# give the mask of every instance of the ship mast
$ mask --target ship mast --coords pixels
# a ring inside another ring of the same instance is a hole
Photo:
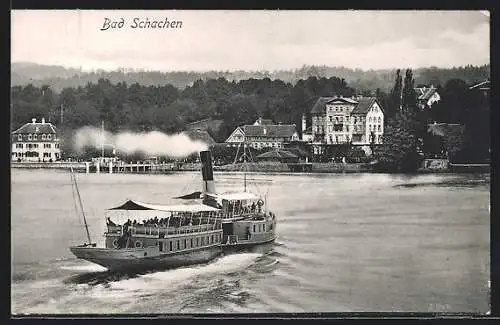
[[[101,160],[103,160],[104,156],[104,121],[102,121],[101,126]]]
[[[76,180],[75,176],[74,175],[73,169],[74,168],[70,167],[71,173],[72,182],[76,191],[77,196],[80,208],[83,218],[87,236],[90,245],[92,242],[90,236],[90,235],[86,218],[83,208],[83,204],[82,203],[81,198]]]
[[[246,137],[244,134],[243,151],[243,156],[244,162],[243,160],[244,181],[244,192],[246,192],[247,183],[246,172]]]

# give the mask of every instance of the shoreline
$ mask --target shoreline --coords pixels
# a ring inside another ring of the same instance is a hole
[[[261,163],[252,163],[246,171],[247,173],[264,174],[294,174],[298,175],[315,174],[353,174],[357,173],[388,174],[406,174],[399,172],[395,172],[377,171],[369,165],[361,163],[309,163],[309,170],[292,170],[288,164],[280,163],[265,164]],[[78,173],[86,173],[86,162],[55,162],[51,163],[37,162],[24,163],[16,162],[11,164],[11,169],[35,169],[68,170],[71,168]],[[490,173],[490,164],[450,164],[449,168],[442,168],[438,169],[430,168],[420,168],[413,173],[417,174],[439,174],[462,173]],[[163,175],[176,173],[189,172],[196,172],[200,170],[201,165],[198,163],[185,163],[174,169],[168,169],[135,170],[113,171],[112,174],[159,174]],[[243,171],[240,165],[224,165],[222,166],[214,166],[214,172],[238,173],[242,173]],[[103,168],[100,172],[102,174],[110,174],[107,168]],[[96,174],[94,169],[89,173]]]

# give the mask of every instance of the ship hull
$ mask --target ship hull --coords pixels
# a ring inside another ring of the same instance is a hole
[[[210,247],[206,247],[199,249],[169,253],[160,253],[156,247],[137,248],[127,249],[120,249],[85,247],[78,246],[70,247],[70,251],[78,258],[86,260],[100,265],[106,268],[110,271],[133,271],[150,270],[167,269],[209,262],[214,259],[222,253],[222,248],[218,244]]]
[[[249,248],[256,246],[267,244],[275,241],[275,236],[273,236],[273,237],[260,240],[239,240],[238,242],[234,243],[228,243],[222,244],[222,247],[224,251],[232,251],[240,249]]]

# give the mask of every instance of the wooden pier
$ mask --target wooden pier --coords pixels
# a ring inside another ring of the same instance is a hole
[[[46,162],[11,162],[11,168],[38,169],[72,169],[76,172],[95,173],[154,173],[163,174],[173,172],[179,170],[178,165],[174,163],[146,163],[138,162],[134,163],[114,162],[103,164],[99,162],[54,162],[50,163]]]

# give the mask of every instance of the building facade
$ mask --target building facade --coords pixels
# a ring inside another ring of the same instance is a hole
[[[60,160],[61,156],[59,139],[56,128],[52,123],[46,122],[43,117],[41,122],[36,122],[36,119],[32,119],[32,123],[26,123],[18,129],[12,132],[12,150],[11,157],[12,161],[22,162],[26,161],[31,162],[52,162]]]
[[[251,147],[256,149],[269,148],[283,148],[286,143],[299,140],[299,136],[295,125],[273,124],[274,122],[267,120],[259,119],[254,124],[241,126],[235,129],[225,142],[230,145],[237,146],[244,142]]]
[[[329,145],[336,144],[352,143],[354,145],[363,145],[378,144],[382,143],[382,138],[384,131],[384,113],[382,108],[378,102],[374,97],[354,97],[350,98],[338,97],[320,97],[311,110],[312,120],[312,143]]]

